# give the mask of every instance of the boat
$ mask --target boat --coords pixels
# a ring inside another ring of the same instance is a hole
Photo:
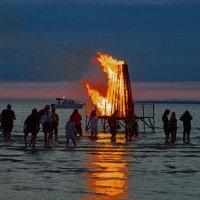
[[[82,102],[78,100],[65,98],[56,98],[55,108],[71,109],[77,109],[75,108],[80,109],[84,107],[82,106],[86,105]]]

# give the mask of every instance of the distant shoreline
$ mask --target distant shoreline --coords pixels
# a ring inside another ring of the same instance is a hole
[[[135,103],[148,103],[163,104],[200,104],[200,101],[196,101],[195,99],[195,101],[189,100],[138,100],[140,101],[135,101]]]
[[[200,100],[136,100],[133,102],[138,103],[147,103],[164,104],[200,104]],[[41,98],[42,99],[38,98],[0,98],[0,102],[52,102],[56,99],[50,98],[45,98],[47,99]]]

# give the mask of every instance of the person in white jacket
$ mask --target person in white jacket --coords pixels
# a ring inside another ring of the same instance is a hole
[[[96,116],[96,111],[94,110],[93,109],[90,115],[89,121],[91,134],[91,139],[96,138],[97,138],[98,128],[98,121],[99,119],[97,115]]]

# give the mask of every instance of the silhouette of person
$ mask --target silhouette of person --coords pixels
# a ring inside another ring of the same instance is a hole
[[[94,110],[93,109],[90,115],[89,121],[91,134],[91,139],[93,139],[93,137],[97,138],[98,126],[98,121],[99,119],[97,115],[96,116],[96,111]]]
[[[180,119],[183,123],[183,141],[185,144],[190,142],[190,138],[191,124],[191,120],[194,118],[190,115],[189,111],[186,110],[180,118]]]
[[[133,111],[134,110],[130,110],[129,109],[128,114],[125,120],[125,139],[128,140],[132,140],[130,139],[134,136],[138,136],[138,125],[136,119],[137,121],[137,118]]]
[[[50,110],[50,106],[48,105],[47,104],[44,108],[44,114],[41,116],[40,121],[41,122],[44,135],[44,138],[45,146],[47,146],[52,138],[52,133],[50,124],[50,120],[52,113]]]
[[[57,140],[58,136],[58,132],[59,118],[57,113],[55,113],[55,107],[52,107],[51,112],[52,110],[52,114],[50,118],[50,123],[52,134],[52,136],[55,135],[55,140]]]
[[[173,112],[172,111],[169,123],[170,125],[171,140],[171,143],[175,143],[176,141],[177,126],[177,123],[176,114],[177,113]]]
[[[74,119],[76,131],[78,131],[75,133],[78,133],[81,137],[82,135],[82,124],[81,126],[82,117],[78,110],[79,109],[74,109],[73,113],[72,114]]]
[[[169,138],[170,130],[168,116],[170,114],[170,110],[168,109],[166,109],[163,114],[162,117],[163,124],[163,128],[165,135],[165,143],[169,143]]]
[[[117,120],[118,112],[116,109],[113,114],[108,118],[108,124],[110,128],[111,138],[114,142],[116,139],[117,128],[119,127]]]
[[[75,135],[76,134],[74,134],[76,130],[75,125],[75,123],[73,115],[71,115],[69,119],[69,122],[68,120],[65,127],[66,131],[65,137],[66,139],[66,146],[68,146],[69,142],[69,140],[73,140],[72,141],[74,145],[75,146],[76,146]]]
[[[37,109],[35,107],[32,111],[32,112],[26,119],[24,123],[24,141],[26,148],[27,146],[27,138],[29,133],[31,133],[31,139],[29,145],[31,147],[34,149],[35,149],[36,140],[39,126],[38,127],[39,122]]]
[[[1,124],[3,132],[4,138],[6,140],[12,139],[11,138],[11,134],[13,127],[13,122],[16,118],[15,114],[13,110],[11,110],[11,106],[9,103],[7,106],[7,109],[4,109],[1,113]]]
[[[0,132],[4,133],[3,132],[3,129],[1,125],[1,112],[0,115]]]

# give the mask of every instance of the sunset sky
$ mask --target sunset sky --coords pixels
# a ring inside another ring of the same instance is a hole
[[[96,83],[99,87],[105,83],[105,78],[99,70],[97,63],[91,62],[91,58],[96,56],[97,51],[111,55],[115,58],[127,61],[129,68],[133,95],[136,100],[147,99],[173,99],[200,100],[200,25],[200,1],[194,0],[91,0],[0,0],[0,98],[54,98],[60,96],[76,98],[86,98],[87,92],[81,81],[85,79]]]

